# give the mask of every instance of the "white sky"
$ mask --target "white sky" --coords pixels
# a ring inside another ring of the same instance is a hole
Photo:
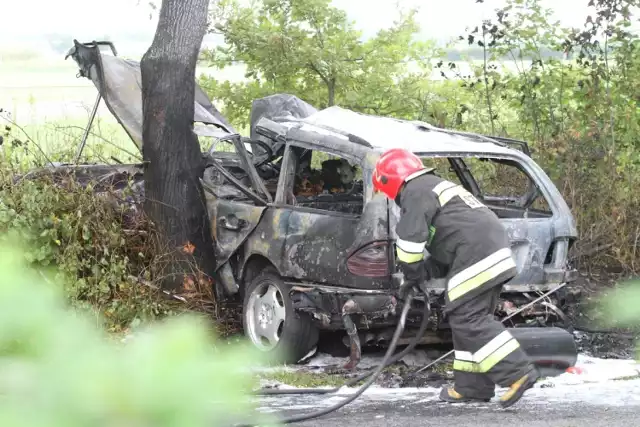
[[[59,33],[70,34],[82,41],[98,39],[108,35],[118,44],[118,39],[126,34],[135,35],[143,44],[151,42],[156,21],[149,18],[148,0],[0,0],[0,46],[4,47],[13,43],[41,37],[48,33]],[[493,17],[493,10],[503,5],[505,0],[486,0],[481,5],[472,0],[399,0],[403,7],[420,6],[419,22],[425,37],[445,41],[462,33],[466,26],[475,25],[480,19]],[[346,10],[349,15],[367,35],[392,24],[397,16],[396,12],[398,0],[332,0],[335,5]],[[553,6],[556,16],[564,25],[581,26],[588,12],[587,0],[543,0],[545,6]]]

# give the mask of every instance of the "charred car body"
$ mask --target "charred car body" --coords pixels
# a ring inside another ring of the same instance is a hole
[[[398,311],[394,231],[398,216],[397,206],[381,195],[373,194],[371,178],[377,157],[388,148],[401,146],[413,151],[442,176],[460,184],[495,212],[508,231],[519,274],[505,286],[497,316],[504,316],[556,286],[575,279],[577,273],[568,266],[568,251],[577,237],[573,217],[564,199],[544,171],[531,159],[525,142],[446,130],[423,123],[366,115],[333,106],[320,111],[292,95],[276,95],[254,101],[249,138],[240,136],[217,111],[201,89],[197,88],[194,128],[197,134],[215,136],[218,142],[202,155],[207,167],[202,178],[218,262],[217,294],[242,297],[245,332],[258,348],[270,352],[285,350],[287,361],[297,361],[316,346],[319,330],[346,330],[365,344],[383,344],[389,339],[397,320]],[[141,143],[142,116],[139,64],[99,52],[99,43],[77,44],[69,54],[79,64],[82,76],[92,79],[109,108],[139,147]],[[434,311],[430,330],[422,342],[440,342],[450,339],[446,322],[439,314],[438,305],[443,303],[445,266],[431,264],[429,291]],[[562,318],[561,306],[563,296],[559,293],[513,317],[511,326],[548,324]],[[142,165],[66,165],[71,169],[102,177],[128,175],[141,187]],[[419,299],[412,309],[411,325],[419,323],[423,303]],[[408,328],[406,340],[416,331]]]

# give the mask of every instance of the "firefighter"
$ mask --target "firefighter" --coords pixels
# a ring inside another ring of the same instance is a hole
[[[503,284],[513,278],[517,272],[506,231],[494,213],[462,187],[437,176],[432,168],[425,168],[421,160],[410,151],[394,148],[382,154],[376,164],[373,181],[375,191],[383,193],[398,205],[401,213],[396,229],[396,253],[399,266],[405,277],[402,290],[417,288],[426,280],[425,248],[435,261],[447,267],[444,315],[448,320],[452,331],[455,353],[453,387],[443,387],[439,399],[449,402],[466,402],[489,401],[495,396],[495,384],[509,389],[500,397],[500,405],[507,408],[517,402],[527,389],[531,388],[540,377],[538,370],[531,364],[519,343],[502,324],[493,317]]]

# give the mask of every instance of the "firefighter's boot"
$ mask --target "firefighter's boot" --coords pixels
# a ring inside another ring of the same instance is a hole
[[[532,388],[540,377],[540,374],[536,368],[532,368],[530,371],[511,385],[505,394],[500,397],[499,403],[502,408],[506,408],[511,406],[521,399],[521,398],[528,389]]]
[[[466,397],[455,391],[454,387],[450,387],[444,386],[441,390],[439,398],[444,402],[453,403],[459,403],[488,402],[492,399],[486,398]]]

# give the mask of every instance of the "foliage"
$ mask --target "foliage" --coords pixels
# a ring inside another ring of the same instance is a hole
[[[583,30],[562,28],[558,23],[550,21],[551,11],[540,7],[540,0],[509,0],[504,8],[497,11],[496,20],[483,22],[474,41],[473,32],[466,39],[486,50],[488,59],[482,64],[476,81],[467,79],[465,89],[476,92],[478,101],[472,109],[483,116],[490,127],[468,122],[470,129],[498,132],[531,141],[538,160],[556,182],[576,215],[581,238],[576,255],[595,252],[601,257],[587,260],[590,265],[608,265],[615,268],[636,270],[639,217],[635,216],[640,200],[634,190],[637,185],[639,160],[636,150],[638,111],[630,95],[640,76],[629,71],[637,69],[637,38],[626,30],[632,19],[630,12],[636,1],[591,1],[595,17],[589,17]],[[517,72],[506,72],[494,58],[509,55],[517,66]],[[541,48],[563,51],[570,57],[564,61],[542,57]],[[523,58],[530,58],[529,64]]]
[[[238,0],[223,0],[212,12],[211,20],[216,23],[211,32],[223,35],[226,45],[204,52],[202,59],[220,68],[239,62],[246,65],[247,84],[236,84],[221,82],[209,77],[202,77],[201,85],[224,100],[229,120],[242,125],[248,120],[249,108],[252,100],[267,94],[282,92],[302,94],[305,101],[319,107],[330,106],[337,103],[350,108],[388,115],[408,113],[418,105],[408,105],[405,94],[420,89],[420,83],[431,70],[430,60],[436,51],[433,43],[412,41],[412,35],[418,31],[414,10],[401,13],[393,27],[380,31],[375,37],[363,41],[362,36],[343,11],[330,5],[330,0],[305,0],[257,1],[248,6],[241,6]],[[415,61],[411,77],[404,76],[407,61]]]
[[[174,426],[198,426],[227,425],[246,417],[247,411],[252,409],[246,394],[252,380],[245,368],[254,358],[252,350],[243,346],[220,345],[214,341],[204,325],[191,317],[174,318],[149,328],[133,341],[124,345],[109,340],[87,315],[67,310],[59,286],[51,286],[35,271],[26,267],[18,242],[13,240],[0,246],[0,394],[0,425],[33,427],[46,426],[67,427],[93,425],[110,426],[135,425]]]
[[[92,312],[96,322],[113,332],[126,332],[139,325],[184,310],[182,306],[170,301],[156,290],[139,284],[139,279],[151,280],[150,270],[160,257],[148,249],[149,226],[142,216],[127,224],[128,212],[114,205],[114,199],[95,197],[93,184],[84,187],[71,180],[72,176],[63,176],[62,183],[45,176],[41,179],[17,180],[29,170],[47,165],[51,162],[71,162],[75,157],[75,151],[83,128],[75,123],[54,123],[42,128],[24,127],[14,121],[8,111],[0,109],[0,120],[3,125],[0,142],[0,235],[11,231],[26,247],[24,259],[37,269],[55,267],[45,279],[62,285],[67,302],[73,307]],[[97,121],[85,152],[100,162],[114,155],[130,161],[110,140],[113,134]]]
[[[274,382],[284,384],[293,387],[305,388],[328,387],[335,387],[344,385],[350,378],[340,374],[312,372],[279,370],[273,370],[256,376],[261,382]],[[365,381],[361,381],[353,386],[359,386]]]
[[[603,296],[600,300],[601,304],[608,316],[608,321],[609,325],[615,324],[626,327],[631,326],[638,326],[640,323],[640,312],[637,305],[640,304],[640,282],[636,281],[632,281],[622,285],[609,294]]]
[[[153,262],[153,255],[146,250],[145,226],[144,222],[133,228],[133,234],[129,235],[125,232],[125,212],[116,210],[107,200],[101,200],[94,195],[92,185],[84,188],[71,180],[65,185],[57,185],[51,179],[23,180],[13,185],[13,175],[4,175],[0,182],[0,232],[12,231],[18,234],[20,241],[28,245],[24,255],[26,260],[38,267],[57,266],[52,280],[63,284],[68,301],[75,306],[95,309],[105,318],[107,327],[113,330],[121,330],[144,321],[163,316],[172,312],[172,307],[158,298],[153,290],[142,287],[129,278],[144,274],[145,266]]]
[[[48,175],[38,179],[18,180],[20,176],[31,170],[48,166],[52,162],[75,163],[76,151],[86,123],[80,120],[63,120],[24,126],[15,122],[9,112],[0,108],[0,121],[3,125],[0,134],[0,233],[10,231],[18,233],[18,239],[31,245],[23,256],[36,268],[55,266],[56,283],[63,284],[67,301],[71,306],[91,311],[96,321],[112,332],[127,333],[145,323],[189,310],[202,313],[219,321],[214,326],[222,334],[234,333],[238,328],[235,313],[220,311],[211,295],[212,285],[202,280],[196,267],[190,262],[194,273],[185,279],[185,288],[180,290],[182,299],[171,298],[157,289],[159,271],[176,252],[176,248],[157,248],[152,242],[156,234],[133,201],[133,190],[125,180],[123,193],[95,181],[78,185],[77,176],[64,173],[54,179]],[[138,162],[141,158],[132,151],[135,147],[118,124],[96,118],[80,161],[90,163]]]
[[[184,288],[180,289],[183,299],[179,302],[158,291],[159,271],[177,252],[184,253],[184,248],[159,248],[154,243],[156,234],[139,207],[136,194],[130,184],[119,190],[90,181],[81,185],[74,175],[64,173],[54,176],[45,175],[21,180],[15,174],[16,168],[8,162],[9,157],[0,162],[0,233],[13,232],[21,242],[28,245],[24,253],[25,260],[38,269],[56,267],[47,279],[64,285],[64,294],[71,306],[91,311],[97,322],[114,332],[125,332],[147,322],[192,309],[221,320],[212,293],[212,283],[201,279],[194,262],[193,274],[185,276]],[[217,327],[221,333],[232,332],[222,320]]]
[[[428,121],[438,126],[523,139],[530,143],[535,158],[559,187],[576,217],[580,237],[572,258],[583,261],[586,268],[604,266],[620,271],[637,271],[640,258],[640,197],[635,190],[640,183],[640,158],[637,141],[640,119],[636,93],[640,88],[640,38],[628,30],[637,19],[633,14],[639,4],[638,0],[587,0],[593,12],[582,29],[564,28],[552,19],[552,12],[538,0],[508,0],[492,19],[481,22],[458,39],[457,52],[481,53],[479,61],[450,61],[430,43],[415,42],[418,29],[413,11],[404,14],[393,27],[364,42],[347,17],[324,0],[265,0],[253,2],[253,8],[240,7],[232,0],[226,0],[211,20],[217,24],[212,31],[222,33],[228,46],[206,54],[204,58],[220,68],[236,62],[247,65],[247,81],[233,84],[202,77],[202,85],[225,106],[224,113],[237,125],[246,125],[253,98],[280,92],[289,92],[320,108],[330,104],[326,76],[335,76],[335,103],[362,112]]]
[[[50,162],[75,163],[76,151],[86,123],[79,120],[70,120],[23,126],[15,122],[9,112],[0,108],[0,122],[4,124],[0,134],[0,233],[10,231],[18,233],[19,239],[32,245],[24,254],[27,261],[37,268],[56,265],[55,276],[64,287],[66,297],[71,306],[91,311],[96,321],[112,332],[127,333],[145,323],[171,315],[187,311],[200,314],[217,322],[211,326],[224,335],[234,334],[240,328],[235,310],[219,308],[212,294],[212,283],[204,279],[191,254],[186,254],[185,264],[190,268],[177,297],[158,290],[163,268],[178,254],[184,255],[184,248],[170,248],[153,244],[158,236],[138,207],[136,191],[124,175],[117,189],[79,175],[64,173],[25,180],[17,179],[29,171],[49,166]],[[95,119],[81,162],[111,164],[115,161],[136,162],[141,159],[128,149],[133,145],[119,125]],[[208,146],[212,141],[200,141]]]

